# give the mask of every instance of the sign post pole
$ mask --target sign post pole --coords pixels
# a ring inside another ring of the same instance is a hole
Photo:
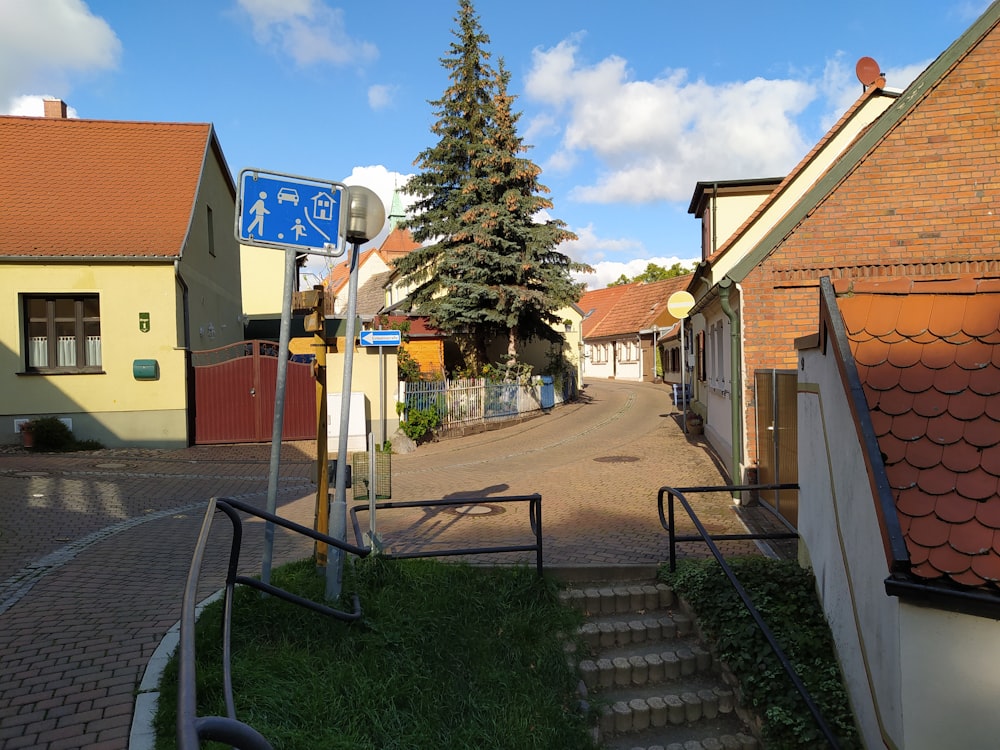
[[[681,362],[681,390],[679,400],[682,410],[683,433],[688,434],[687,411],[688,403],[686,387],[686,350],[684,334],[684,322],[695,302],[693,297],[688,291],[676,291],[668,298],[667,307],[670,314],[679,320],[680,328]]]

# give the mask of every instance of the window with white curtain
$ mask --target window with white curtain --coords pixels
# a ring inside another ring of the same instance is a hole
[[[708,340],[706,348],[706,363],[709,387],[725,393],[729,392],[731,383],[729,338],[730,326],[728,319],[720,319],[711,324],[708,329]]]
[[[39,371],[51,373],[66,372],[100,372],[102,365],[102,349],[99,298],[97,294],[74,295],[54,294],[24,294],[22,298],[22,306],[26,347],[26,367],[28,371]]]

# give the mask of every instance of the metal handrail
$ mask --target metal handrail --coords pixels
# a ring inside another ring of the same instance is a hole
[[[362,616],[358,596],[353,596],[353,611],[346,612],[322,605],[256,579],[237,574],[243,534],[241,512],[261,518],[274,524],[361,557],[367,556],[370,551],[329,536],[233,498],[210,498],[193,554],[184,590],[180,626],[177,722],[178,750],[198,750],[202,739],[227,743],[241,750],[273,750],[272,745],[256,730],[235,718],[231,668],[231,622],[235,584],[243,584],[324,615],[343,621],[356,621]],[[225,588],[223,622],[223,686],[227,717],[197,717],[195,646],[196,599],[200,571],[216,510],[223,512],[231,521],[233,529]]]
[[[407,508],[430,507],[450,507],[471,505],[522,502],[529,502],[529,523],[531,531],[535,538],[535,543],[530,545],[517,545],[448,549],[423,552],[393,553],[383,552],[380,556],[390,559],[408,559],[424,557],[440,557],[461,555],[535,551],[537,575],[541,576],[543,572],[542,509],[542,496],[536,493],[531,495],[513,496],[496,496],[397,502],[374,502],[375,511]],[[355,536],[359,543],[364,539],[357,515],[359,510],[368,510],[372,507],[371,503],[356,504],[349,509]]]
[[[670,571],[676,570],[675,543],[679,541],[700,541],[706,544],[761,632],[797,691],[804,701],[819,729],[831,748],[839,749],[839,742],[786,655],[750,598],[748,593],[738,580],[714,541],[720,540],[784,539],[798,537],[797,533],[735,534],[711,536],[700,521],[683,493],[724,491],[729,492],[766,489],[799,489],[798,484],[773,484],[769,485],[741,485],[675,488],[661,487],[658,492],[658,510],[661,524],[668,532],[670,539]],[[698,531],[698,536],[676,536],[674,529],[674,505],[672,501],[678,499]],[[669,500],[668,507],[669,519],[664,519],[663,508],[665,494]]]

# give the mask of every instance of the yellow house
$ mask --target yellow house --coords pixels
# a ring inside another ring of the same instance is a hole
[[[229,345],[243,338],[239,247],[231,230],[237,192],[212,125],[67,119],[65,103],[49,100],[45,117],[0,117],[0,302],[0,442],[17,442],[21,420],[49,414],[68,420],[77,439],[95,439],[108,446],[180,447],[189,444],[193,395],[189,375],[189,352]]]

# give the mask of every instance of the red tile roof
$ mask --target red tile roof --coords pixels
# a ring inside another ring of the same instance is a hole
[[[590,327],[584,326],[583,333],[585,338],[593,338],[617,336],[636,333],[642,330],[648,330],[666,314],[667,301],[672,293],[686,288],[692,276],[685,275],[660,281],[648,283],[635,283],[610,288],[623,290],[620,296],[614,300],[602,318]],[[581,299],[580,306],[586,314],[587,309]]]
[[[948,281],[917,281],[903,278],[884,282],[846,281],[837,284],[838,302],[865,394],[915,576],[931,580],[948,580],[966,587],[986,587],[997,592],[1000,581],[1000,280],[964,278]]]
[[[624,284],[586,292],[580,298],[578,305],[584,316],[582,323],[582,333],[584,338],[588,337],[590,333],[597,325],[611,310],[614,306],[625,294],[628,289]]]
[[[3,172],[0,187],[0,257],[178,257],[186,239],[208,149],[215,148],[228,176],[211,124],[183,124],[1,116],[0,121],[0,162]]]

